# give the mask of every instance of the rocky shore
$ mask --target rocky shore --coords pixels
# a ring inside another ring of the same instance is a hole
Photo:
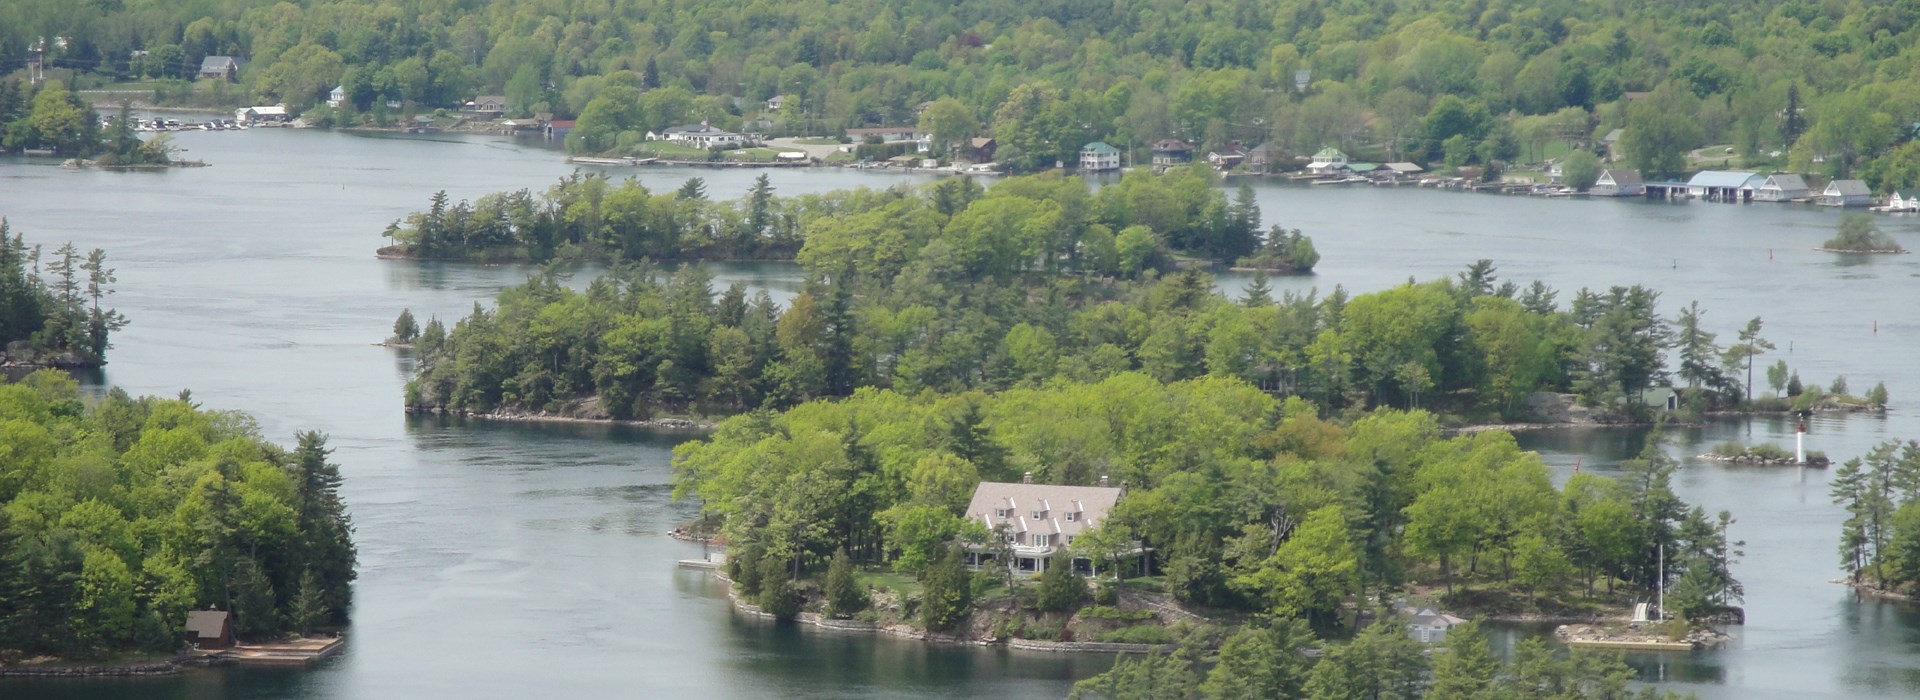
[[[1555,628],[1555,638],[1571,646],[1658,650],[1687,650],[1716,648],[1730,641],[1729,635],[1710,629],[1690,629],[1678,639],[1652,625],[1640,627],[1587,624],[1567,624]]]
[[[1696,456],[1696,459],[1733,464],[1763,466],[1799,466],[1803,464],[1790,455],[1778,457],[1753,453],[1734,455],[1728,455],[1710,452]],[[1830,459],[1822,455],[1815,454],[1807,456],[1804,466],[1825,467],[1830,465]]]
[[[181,668],[178,658],[160,662],[145,662],[124,664],[86,665],[69,665],[52,663],[0,664],[0,677],[84,678],[93,677],[143,677],[172,675],[180,672]]]

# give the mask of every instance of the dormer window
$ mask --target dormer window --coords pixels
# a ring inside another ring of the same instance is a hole
[[[1008,518],[1010,513],[1009,509],[1003,508],[994,508],[994,516],[998,518]]]
[[[1069,512],[1065,514],[1065,520],[1070,522],[1077,521],[1079,517],[1079,512]]]
[[[1044,518],[1047,511],[1043,510],[1034,510],[1030,512],[1030,517],[1037,520]]]

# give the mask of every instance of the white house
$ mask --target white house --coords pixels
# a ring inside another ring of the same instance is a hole
[[[1100,486],[1072,486],[1033,484],[1030,472],[1021,483],[980,482],[965,512],[965,518],[980,523],[1011,546],[1013,561],[1006,564],[1018,571],[1039,572],[1046,570],[1051,558],[1066,551],[1076,538],[1101,524],[1123,494],[1125,489],[1105,486],[1106,478],[1102,477]],[[966,553],[967,565],[977,567],[993,561],[992,547],[971,545]],[[1090,563],[1083,559],[1074,563],[1090,568]]]
[[[467,112],[479,114],[499,115],[505,111],[507,101],[504,96],[496,95],[482,95],[467,103],[462,107]]]
[[[343,86],[336,86],[329,94],[327,103],[330,107],[339,108],[346,100],[346,92]]]
[[[1453,627],[1468,622],[1464,619],[1426,608],[1417,612],[1409,621],[1409,634],[1416,641],[1427,644],[1441,643]]]
[[[1751,196],[1752,190],[1749,183],[1757,184],[1764,181],[1765,177],[1753,172],[1735,171],[1702,171],[1689,180],[1687,184],[1688,194],[1693,198],[1729,202],[1738,201]]]
[[[883,142],[902,142],[915,141],[919,135],[918,129],[914,127],[906,127],[897,126],[889,127],[851,128],[845,130],[845,134],[854,142],[862,142],[874,137]]]
[[[1752,190],[1750,197],[1753,201],[1770,202],[1785,202],[1808,197],[1810,193],[1809,189],[1803,178],[1794,174],[1774,174],[1747,185]]]
[[[1897,190],[1889,196],[1887,207],[1888,211],[1920,211],[1920,190],[1909,189],[1907,190]]]
[[[1871,191],[1864,181],[1855,179],[1833,180],[1820,194],[1818,203],[1824,206],[1851,207],[1863,207],[1871,204]]]
[[[776,95],[765,102],[768,111],[777,112],[783,108],[784,104],[784,95]]]
[[[1327,175],[1346,169],[1348,165],[1347,155],[1335,148],[1327,147],[1315,154],[1307,167],[1308,172],[1320,175]]]
[[[660,133],[649,132],[647,136],[649,140],[661,140],[680,143],[699,148],[738,146],[748,144],[749,140],[746,135],[727,131],[703,122],[697,125],[686,125],[670,127]]]
[[[1080,152],[1079,169],[1088,172],[1096,172],[1118,170],[1121,166],[1121,152],[1116,148],[1102,141],[1088,143]]]
[[[1634,169],[1604,169],[1588,192],[1594,196],[1641,196],[1645,191],[1644,183],[1639,172]]]

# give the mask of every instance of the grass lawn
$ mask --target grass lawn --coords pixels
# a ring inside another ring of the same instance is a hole
[[[921,589],[919,582],[912,575],[885,570],[860,572],[855,576],[859,582],[868,586],[892,590],[904,596],[918,594]]]
[[[690,159],[697,160],[705,160],[710,152],[706,149],[682,145],[675,143],[661,141],[645,142],[636,147],[636,152],[641,155],[684,160]]]
[[[794,142],[803,145],[841,145],[840,139],[830,138],[810,137],[812,138],[802,138],[794,139]]]
[[[857,161],[857,157],[854,153],[836,151],[825,158],[824,162],[831,164],[843,164]]]

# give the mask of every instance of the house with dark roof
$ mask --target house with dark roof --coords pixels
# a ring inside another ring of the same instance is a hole
[[[1871,191],[1863,180],[1853,179],[1831,181],[1818,197],[1818,203],[1823,206],[1844,207],[1863,207],[1871,205]]]
[[[1903,212],[1920,211],[1920,189],[1908,189],[1904,190],[1897,190],[1890,194],[1886,207],[1888,211]]]
[[[1181,139],[1164,139],[1152,144],[1152,164],[1156,166],[1171,166],[1185,164],[1191,162],[1193,155],[1193,147]]]
[[[218,649],[232,646],[234,642],[230,615],[227,611],[213,610],[197,610],[188,612],[185,628],[187,642],[201,649]]]
[[[1622,197],[1620,196],[1639,196],[1645,193],[1645,186],[1639,171],[1635,169],[1604,169],[1588,192],[1593,196]]]
[[[236,79],[238,71],[245,64],[245,60],[229,56],[205,56],[203,60],[197,75],[201,78],[210,78],[226,80],[230,82]]]
[[[968,160],[974,163],[988,163],[993,162],[997,148],[997,141],[993,136],[971,138],[968,142]]]
[[[1109,487],[1104,476],[1098,486],[1077,486],[1034,484],[1029,472],[1021,483],[985,482],[979,483],[963,517],[980,523],[1010,546],[1013,560],[1005,564],[1017,571],[1038,573],[1046,570],[1056,556],[1068,553],[1076,538],[1102,524],[1124,493],[1124,488]],[[967,554],[967,565],[977,567],[992,563],[994,547],[970,545]],[[1091,563],[1083,557],[1074,560],[1073,565],[1091,571]]]

